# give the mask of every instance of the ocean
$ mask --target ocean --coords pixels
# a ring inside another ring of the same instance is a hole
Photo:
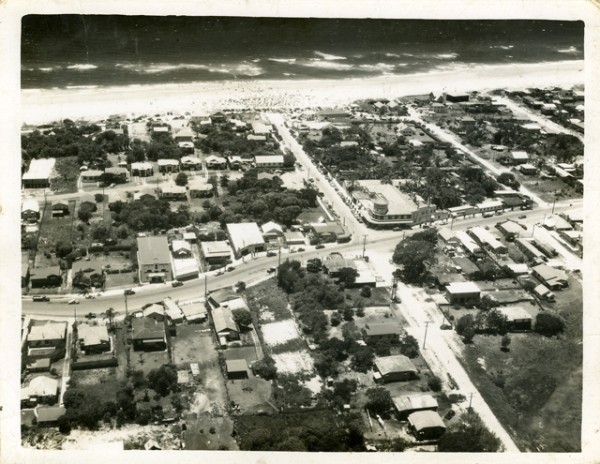
[[[579,22],[519,20],[483,21],[289,19],[272,18],[189,17],[30,15],[22,19],[21,85],[24,89],[80,88],[171,84],[226,80],[332,79],[418,73],[457,69],[479,64],[529,63],[583,59],[584,24]]]

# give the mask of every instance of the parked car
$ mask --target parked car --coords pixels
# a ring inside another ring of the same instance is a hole
[[[70,299],[68,302],[69,305],[72,305],[79,304],[79,300],[75,299]]]
[[[91,294],[87,293],[89,294],[86,294],[84,298],[87,299],[95,299],[95,296]]]
[[[450,330],[452,329],[452,325],[448,324],[442,324],[440,327],[441,330]]]
[[[93,319],[97,317],[95,313],[89,312],[91,313],[88,313],[85,317],[89,319]]]
[[[271,267],[267,269],[267,273],[271,274],[272,273],[276,272],[277,268],[276,270],[276,267]]]
[[[445,415],[444,417],[446,420],[450,420],[456,415],[456,411],[454,409],[450,409]]]
[[[50,300],[48,296],[33,296],[33,301],[36,302],[49,302]]]
[[[315,246],[315,249],[321,249],[325,248],[325,245],[321,244],[319,244]]]
[[[128,289],[124,291],[124,294],[127,295],[134,295],[135,293],[135,291],[131,289]]]
[[[235,270],[235,267],[233,266],[228,266],[226,269],[227,272],[231,272]]]
[[[303,252],[306,250],[302,247],[301,247],[296,250],[299,252]]]
[[[224,271],[222,269],[218,270],[215,274],[216,276],[220,276],[224,274]]]
[[[173,286],[171,287],[179,287],[184,285],[183,282],[179,281],[175,280],[177,281],[173,281],[171,285]]]
[[[271,251],[270,251],[266,253],[267,258],[268,257],[272,257],[277,256],[277,252]]]
[[[523,214],[521,215],[520,216],[519,214],[518,219],[526,219],[527,217],[527,215]]]

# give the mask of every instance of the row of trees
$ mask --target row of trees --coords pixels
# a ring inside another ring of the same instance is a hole
[[[167,229],[186,226],[190,223],[191,217],[189,209],[185,204],[178,207],[177,211],[172,211],[168,201],[146,197],[142,199],[127,203],[120,201],[120,200],[109,204],[113,219],[119,223],[126,224],[130,229],[135,231]]]

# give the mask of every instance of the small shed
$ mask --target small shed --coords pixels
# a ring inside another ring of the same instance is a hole
[[[235,359],[233,360],[226,360],[227,377],[231,380],[238,379],[246,379],[249,377],[248,370],[248,365],[245,359]]]
[[[443,421],[437,412],[428,410],[426,411],[419,411],[412,413],[408,416],[409,429],[418,441],[431,440],[437,440],[446,432],[446,427]]]

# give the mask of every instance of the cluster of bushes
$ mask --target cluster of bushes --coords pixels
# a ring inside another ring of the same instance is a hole
[[[127,225],[129,229],[136,231],[149,230],[157,230],[174,228],[186,226],[190,223],[191,216],[189,209],[186,205],[180,205],[176,211],[172,211],[168,201],[146,197],[129,203],[125,203],[120,200],[109,204],[113,219],[119,223]]]
[[[429,269],[435,262],[435,252],[437,240],[437,229],[429,229],[415,234],[403,240],[397,244],[392,258],[394,263],[402,266],[402,270],[398,271],[396,276],[409,283],[419,284],[424,282],[429,277]]]

